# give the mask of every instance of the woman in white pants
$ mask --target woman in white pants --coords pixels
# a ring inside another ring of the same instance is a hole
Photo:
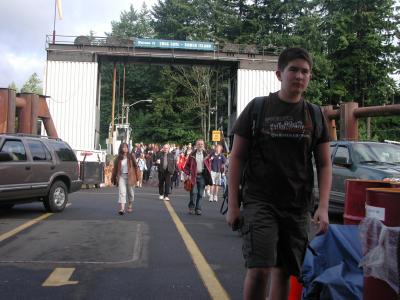
[[[114,166],[112,176],[112,183],[119,186],[119,197],[118,202],[120,206],[118,214],[123,215],[125,211],[125,206],[128,201],[128,207],[127,211],[131,213],[133,208],[134,194],[134,188],[137,183],[139,176],[139,172],[135,157],[132,153],[129,153],[128,143],[121,143],[119,148],[118,155],[114,162]]]

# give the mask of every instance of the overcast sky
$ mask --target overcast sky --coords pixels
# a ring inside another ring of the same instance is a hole
[[[53,30],[54,10],[55,0],[0,0],[0,88],[8,87],[13,80],[20,89],[24,83],[35,71],[42,81],[46,57],[46,34],[51,35]],[[157,0],[61,0],[62,4],[63,20],[56,19],[56,34],[63,35],[87,35],[93,29],[95,36],[105,36],[103,32],[111,32],[111,21],[120,21],[120,12],[128,10],[131,4],[139,11],[144,1],[149,9]]]

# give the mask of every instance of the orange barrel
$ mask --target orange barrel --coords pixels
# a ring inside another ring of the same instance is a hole
[[[350,179],[345,180],[345,191],[344,212],[343,219],[345,225],[358,225],[365,216],[365,212],[366,190],[367,188],[382,187],[390,187],[390,183],[379,180],[372,180]]]
[[[366,198],[366,215],[369,217],[374,217],[380,219],[386,226],[395,227],[400,227],[400,189],[396,188],[371,188],[367,189]],[[384,281],[371,277],[364,277],[364,285],[363,300],[373,300],[377,299],[394,300],[399,299],[395,291]]]

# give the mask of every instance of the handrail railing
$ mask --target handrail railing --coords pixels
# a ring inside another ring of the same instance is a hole
[[[143,47],[135,47],[134,38],[128,38],[113,36],[104,37],[94,36],[79,36],[57,35],[54,38],[54,44],[60,44],[75,45],[83,48],[86,46],[115,47],[119,47],[132,49],[136,48],[139,49],[143,49]],[[238,54],[246,54],[250,56],[261,55],[263,56],[268,55],[278,55],[284,48],[270,45],[268,46],[261,46],[253,44],[240,44],[224,42],[214,42],[215,48],[213,52],[221,52],[233,55]],[[53,44],[53,35],[46,35],[46,43],[47,49],[49,44]],[[164,47],[161,49],[170,50],[186,50],[184,49],[180,49]]]

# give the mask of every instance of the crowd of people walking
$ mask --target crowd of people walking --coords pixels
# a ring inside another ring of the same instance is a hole
[[[230,158],[229,193],[229,200],[226,221],[233,230],[240,230],[243,238],[243,254],[247,270],[243,290],[243,299],[266,299],[269,284],[269,299],[288,299],[289,289],[289,276],[300,276],[305,253],[308,244],[311,223],[318,227],[317,234],[327,233],[329,222],[328,208],[332,176],[332,168],[329,149],[329,133],[327,124],[320,108],[304,100],[303,94],[306,90],[311,79],[313,62],[307,50],[300,48],[287,48],[279,55],[276,73],[277,78],[281,83],[281,89],[264,97],[257,97],[250,101],[238,117],[232,129],[234,137]],[[114,163],[112,182],[119,185],[119,213],[123,214],[128,202],[128,212],[132,210],[134,193],[132,185],[141,186],[141,172],[157,169],[159,182],[159,198],[168,202],[172,186],[177,186],[181,180],[187,180],[190,193],[188,199],[188,212],[192,215],[202,215],[202,200],[205,194],[209,192],[209,201],[218,201],[219,187],[224,180],[222,175],[226,171],[227,161],[222,152],[222,146],[216,144],[214,149],[206,150],[204,139],[198,139],[193,148],[189,145],[182,148],[167,144],[163,145],[162,150],[154,143],[147,148],[138,143],[130,153],[126,144],[122,144]],[[314,175],[312,157],[314,157],[319,189],[319,202],[316,209],[312,192],[314,185]],[[145,182],[155,174],[150,173],[144,176]]]
[[[122,216],[125,212],[129,213],[133,211],[134,194],[135,188],[140,188],[151,180],[153,182],[158,179],[158,186],[159,200],[169,201],[172,190],[179,187],[181,182],[190,179],[192,188],[188,195],[188,213],[194,215],[202,215],[202,201],[205,196],[209,197],[209,201],[218,201],[218,192],[225,174],[227,159],[223,153],[223,145],[214,145],[207,150],[203,139],[198,139],[195,143],[194,148],[191,144],[180,146],[173,144],[165,144],[161,146],[157,144],[148,144],[138,143],[131,147],[126,143],[121,143],[118,154],[114,160],[110,162],[108,167],[111,171],[111,175],[110,184],[118,186],[118,198],[119,208],[118,213]]]

